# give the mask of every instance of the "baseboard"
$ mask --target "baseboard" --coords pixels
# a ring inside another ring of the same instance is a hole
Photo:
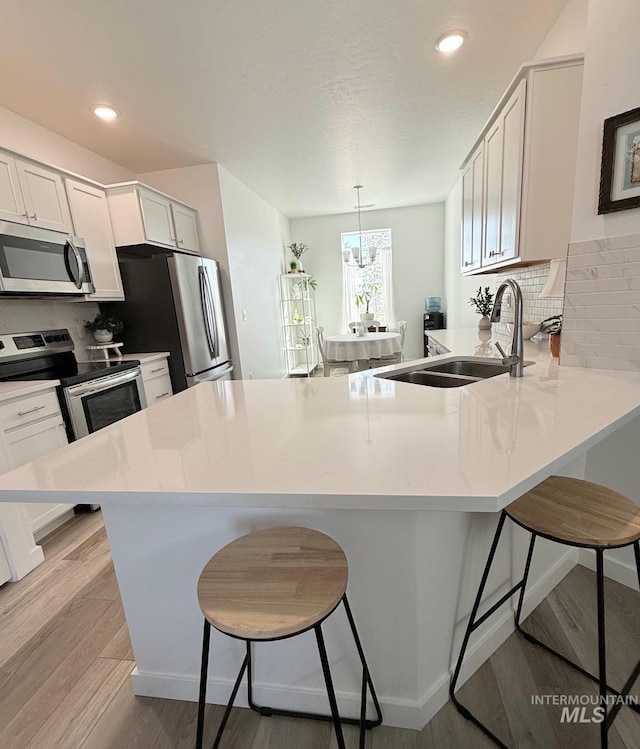
[[[379,694],[385,725],[416,730],[422,729],[447,702],[451,671],[440,675],[419,700],[400,699]],[[131,676],[134,691],[136,695],[196,702],[198,693],[198,677],[174,674],[142,673],[136,667]],[[278,707],[321,713],[327,712],[327,699],[325,690],[298,687],[294,688],[258,683],[254,687],[254,698],[257,703]],[[466,681],[514,631],[513,610],[506,605],[503,614],[496,614],[497,619],[474,644],[468,651],[461,674],[460,685]],[[527,591],[523,608],[525,615],[534,609],[568,573],[578,563],[575,549],[570,549],[540,580]],[[226,704],[233,686],[232,680],[210,678],[207,685],[207,701],[217,704]],[[360,694],[335,691],[341,715],[355,717],[359,716]],[[247,707],[246,689],[241,688],[235,704],[240,707]]]
[[[619,560],[608,557],[605,553],[605,564],[604,568],[605,576],[636,591],[638,590],[638,575],[636,567],[625,563]],[[587,568],[594,571],[596,570],[596,557],[593,551],[589,549],[580,549],[578,562]]]

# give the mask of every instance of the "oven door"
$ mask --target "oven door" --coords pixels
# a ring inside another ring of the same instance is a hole
[[[73,439],[78,439],[105,427],[143,409],[147,406],[140,367],[105,376],[64,388],[64,394],[72,429]]]
[[[71,294],[78,295],[89,294],[94,291],[83,240],[62,233],[4,222],[0,222],[0,290],[5,293],[24,294]]]

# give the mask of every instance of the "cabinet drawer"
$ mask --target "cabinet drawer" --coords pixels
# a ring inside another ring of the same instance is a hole
[[[157,360],[141,364],[142,375],[145,383],[156,378],[165,376],[169,374],[168,363],[166,358],[161,360]]]
[[[173,394],[170,377],[167,375],[155,378],[149,381],[144,381],[144,386],[147,403],[149,407],[160,401],[169,397]]]
[[[0,426],[5,432],[10,430],[42,419],[60,414],[58,399],[55,392],[49,391],[44,391],[10,400],[0,404]]]

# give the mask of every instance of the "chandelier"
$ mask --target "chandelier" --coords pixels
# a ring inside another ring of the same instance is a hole
[[[357,267],[361,269],[373,263],[376,257],[376,246],[369,247],[367,252],[363,254],[362,239],[361,214],[360,191],[363,185],[357,185],[353,187],[357,192],[358,233],[359,231],[358,246],[350,249],[343,249],[343,259],[346,264],[353,267]]]

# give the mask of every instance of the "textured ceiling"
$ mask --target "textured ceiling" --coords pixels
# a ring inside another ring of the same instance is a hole
[[[353,184],[363,184],[362,201],[380,208],[444,200],[454,183],[458,167],[502,92],[522,62],[532,57],[567,0],[258,0],[4,0],[0,28],[0,104],[136,172],[216,161],[289,217],[350,211],[354,203]],[[469,43],[453,57],[436,54],[433,44],[443,30],[456,27],[468,30]],[[113,103],[123,116],[112,124],[98,122],[88,109],[95,102]]]

